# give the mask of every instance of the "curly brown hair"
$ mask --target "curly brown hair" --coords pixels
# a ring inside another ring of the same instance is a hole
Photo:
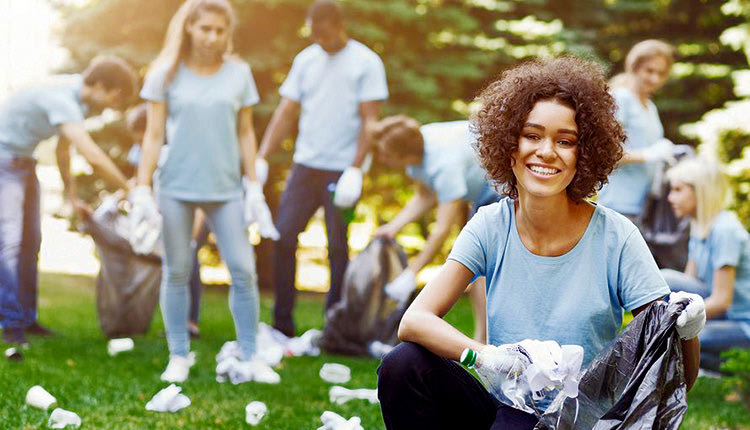
[[[499,78],[487,86],[478,97],[481,107],[471,118],[472,126],[478,138],[475,144],[481,163],[494,183],[504,186],[504,192],[513,199],[518,197],[517,182],[512,170],[512,155],[518,148],[518,140],[529,113],[537,101],[553,99],[569,106],[576,111],[575,119],[578,129],[577,171],[566,191],[569,198],[574,201],[579,201],[594,194],[607,182],[607,178],[622,157],[625,134],[615,115],[616,105],[609,91],[602,68],[595,63],[580,58],[565,56],[546,60],[531,60],[502,73]]]

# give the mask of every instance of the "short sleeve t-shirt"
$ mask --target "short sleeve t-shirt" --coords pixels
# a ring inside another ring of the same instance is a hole
[[[632,310],[669,294],[669,289],[637,228],[623,216],[601,205],[597,206],[581,239],[571,250],[561,256],[549,257],[532,254],[522,243],[516,227],[514,201],[507,197],[498,202],[481,208],[460,233],[448,258],[461,263],[476,275],[486,276],[488,329],[489,343],[495,345],[518,342],[525,339],[553,340],[561,344],[576,344],[584,348],[584,366],[614,338],[622,325],[623,309]]]
[[[169,154],[161,168],[159,176],[160,193],[171,198],[187,201],[225,201],[241,197],[241,162],[237,129],[238,114],[240,109],[258,104],[259,96],[249,67],[246,63],[236,60],[226,60],[217,72],[208,76],[197,75],[184,65],[180,64],[172,81],[166,89],[163,85],[166,77],[166,68],[157,68],[147,76],[140,95],[145,100],[167,103],[166,139],[169,143]]]
[[[290,71],[279,91],[282,96],[301,104],[298,135],[293,156],[294,162],[308,167],[323,170],[342,171],[352,163],[355,156],[361,124],[359,109],[361,102],[387,100],[388,92],[384,66],[379,56],[361,43],[350,39],[340,51],[330,55],[317,44],[307,47],[296,56]]]
[[[424,125],[420,129],[424,142],[424,153],[422,163],[417,166],[407,166],[406,171],[408,176],[423,183],[436,193],[439,203],[444,203],[460,199],[470,203],[475,202],[481,198],[487,186],[486,173],[479,164],[472,146],[477,139],[470,130],[469,121],[454,121],[450,122],[435,123]]]
[[[743,226],[734,214],[728,211],[723,211],[716,218],[707,237],[702,239],[696,236],[691,236],[689,243],[688,259],[696,264],[699,279],[711,288],[715,271],[727,266],[734,267],[736,271],[733,300],[727,312],[727,318],[735,320],[743,320],[750,323],[750,236]]]
[[[0,104],[0,155],[14,156],[31,158],[36,147],[41,141],[49,138],[58,133],[58,127],[63,124],[83,122],[88,111],[88,107],[81,101],[81,91],[84,79],[79,75],[59,75],[42,84],[19,90],[11,95]]]
[[[608,178],[608,182],[599,193],[598,202],[620,213],[628,215],[638,215],[642,209],[651,186],[654,174],[654,166],[646,163],[628,163],[621,165],[613,171]],[[656,106],[649,100],[646,107],[641,103],[638,97],[627,88],[618,88],[612,92],[617,105],[616,117],[621,122],[627,137],[625,144],[626,150],[639,150],[651,146],[664,136],[663,126],[660,120]]]

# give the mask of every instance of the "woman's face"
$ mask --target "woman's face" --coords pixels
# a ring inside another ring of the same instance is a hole
[[[664,57],[657,55],[642,62],[634,72],[636,79],[639,92],[644,95],[650,96],[663,86],[669,75],[670,68],[668,62]]]
[[[672,181],[670,185],[670,191],[668,195],[668,200],[676,216],[680,218],[687,216],[695,218],[697,211],[697,200],[695,190],[693,186],[679,181]]]
[[[209,11],[202,11],[196,20],[186,26],[186,32],[190,38],[191,48],[194,52],[200,56],[220,57],[226,51],[230,37],[229,20],[222,14]]]
[[[514,173],[519,193],[541,197],[555,196],[566,192],[566,188],[573,181],[576,171],[578,144],[578,128],[575,119],[576,113],[574,109],[553,99],[538,100],[528,115],[518,140],[518,148],[512,156]]]

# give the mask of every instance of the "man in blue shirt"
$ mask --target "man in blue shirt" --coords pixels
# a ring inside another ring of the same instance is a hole
[[[95,171],[117,187],[127,189],[126,178],[102,149],[97,146],[84,127],[83,122],[88,114],[97,113],[106,108],[122,108],[136,94],[137,84],[135,72],[127,63],[115,56],[95,58],[81,75],[60,76],[50,82],[15,92],[0,104],[0,318],[3,328],[3,340],[13,344],[26,344],[26,334],[50,335],[50,331],[37,322],[37,263],[41,239],[40,222],[40,193],[33,154],[40,141],[59,135],[56,153],[59,170],[65,186],[65,195],[80,214],[89,210],[88,206],[79,200],[69,167],[71,144],[91,164]]]
[[[367,153],[367,141],[363,130],[378,117],[382,101],[387,99],[388,93],[383,63],[377,55],[363,44],[349,38],[346,32],[339,4],[332,0],[318,0],[308,10],[308,19],[313,43],[298,54],[280,91],[282,99],[274,114],[262,140],[256,163],[256,173],[263,182],[268,170],[267,157],[279,148],[285,137],[291,133],[298,119],[299,130],[294,151],[291,173],[282,196],[277,221],[277,228],[280,234],[275,253],[275,287],[274,327],[290,337],[294,335],[293,312],[297,238],[319,206],[324,206],[331,268],[331,285],[326,305],[327,309],[339,299],[343,277],[348,261],[347,225],[337,208],[352,207],[360,197],[362,185],[361,165]],[[334,195],[332,200],[328,190],[330,185]]]

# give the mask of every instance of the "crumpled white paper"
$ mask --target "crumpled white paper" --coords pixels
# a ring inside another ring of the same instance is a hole
[[[81,426],[81,419],[76,413],[62,409],[63,408],[55,408],[51,414],[48,420],[48,427],[56,429],[61,429],[70,426],[77,428]]]
[[[114,356],[122,352],[129,351],[134,349],[134,342],[132,338],[116,338],[114,339],[110,339],[107,345],[107,351],[110,356]]]
[[[181,393],[182,388],[172,384],[158,392],[146,405],[146,410],[158,412],[176,412],[190,405],[191,403],[190,399],[185,395]]]
[[[351,377],[351,370],[346,366],[342,364],[334,363],[324,363],[322,367],[319,372],[319,376],[324,380],[331,383],[341,384],[349,381]]]
[[[579,374],[584,354],[583,348],[578,345],[560,345],[554,341],[543,341],[527,339],[517,343],[524,348],[530,357],[531,363],[527,368],[525,372],[531,390],[536,392],[545,388],[551,389],[556,387],[561,388],[568,397],[577,397],[578,391]]]
[[[319,356],[321,351],[317,344],[322,336],[322,331],[317,329],[310,329],[298,337],[290,338],[288,343],[286,346],[286,351],[289,355],[297,357],[302,356]]]
[[[334,412],[328,411],[324,411],[320,418],[323,425],[316,430],[364,430],[362,426],[360,417],[354,416],[349,419],[348,420]]]
[[[246,422],[249,424],[254,426],[258,424],[267,413],[268,409],[264,402],[258,401],[254,401],[246,405]]]
[[[280,382],[280,376],[264,363],[261,361],[241,361],[233,356],[230,356],[217,364],[216,369],[216,380],[221,383],[228,381],[235,385],[246,382],[254,381],[263,383],[276,384]]]
[[[340,386],[332,386],[329,391],[329,398],[332,403],[339,404],[343,404],[353,399],[359,399],[366,400],[372,404],[379,403],[377,395],[377,389],[367,389],[363,388],[359,389],[350,389]]]

